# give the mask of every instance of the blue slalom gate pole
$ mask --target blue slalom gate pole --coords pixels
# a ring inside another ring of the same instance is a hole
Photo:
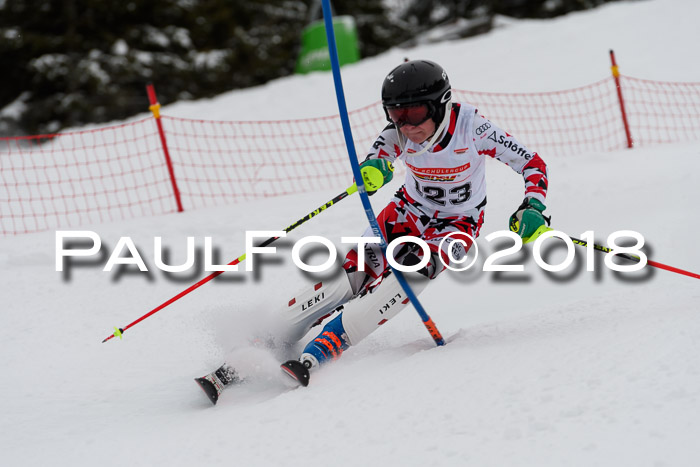
[[[340,116],[351,165],[359,194],[368,220],[375,236],[381,239],[380,247],[386,256],[387,243],[382,233],[368,197],[357,159],[342,83],[337,49],[332,19],[330,0],[322,0],[322,6],[331,64]],[[445,345],[445,341],[430,317],[420,303],[417,297],[401,272],[390,266],[398,281],[421,318],[428,331],[438,346]]]

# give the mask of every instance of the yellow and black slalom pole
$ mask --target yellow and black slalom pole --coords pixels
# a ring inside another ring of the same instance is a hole
[[[210,281],[225,271],[215,271],[170,299],[150,311],[136,320],[122,328],[115,328],[115,332],[107,337],[102,342],[106,342],[114,337],[122,338],[122,334],[128,329],[171,304],[186,295]],[[288,233],[299,226],[337,203],[343,199],[357,191],[357,185],[354,184],[332,199],[283,230]],[[260,244],[259,247],[264,247],[269,245],[281,237],[270,237]],[[246,259],[246,255],[244,254],[227,264],[230,266],[238,264]]]

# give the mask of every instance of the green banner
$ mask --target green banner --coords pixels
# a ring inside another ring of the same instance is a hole
[[[317,21],[308,25],[302,32],[302,48],[297,62],[296,73],[303,74],[313,71],[330,71],[331,67],[324,23],[323,21]],[[340,65],[357,62],[360,58],[359,52],[357,31],[354,19],[350,16],[335,17],[333,21]]]

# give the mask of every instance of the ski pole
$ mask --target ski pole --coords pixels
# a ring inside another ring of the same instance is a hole
[[[647,264],[654,267],[698,279],[700,279],[700,274],[693,273],[685,270],[647,259]],[[631,261],[641,261],[641,258],[635,255],[624,253],[617,253],[617,255]],[[608,253],[614,252],[614,250],[604,246],[593,244],[592,247],[596,250]],[[570,237],[573,243],[586,247],[588,243],[582,240]]]
[[[136,320],[122,328],[115,327],[115,332],[103,340],[102,343],[106,342],[114,337],[122,338],[122,334],[128,329],[164,308],[215,278],[225,271],[215,271],[150,311]],[[357,185],[354,184],[326,203],[289,226],[283,230],[287,233],[319,214],[343,199],[357,191]],[[270,237],[260,244],[259,247],[267,246],[281,237]],[[244,254],[227,264],[230,266],[238,264],[245,260],[246,255]]]

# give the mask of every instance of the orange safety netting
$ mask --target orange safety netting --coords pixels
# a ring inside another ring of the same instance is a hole
[[[0,235],[9,235],[111,222],[138,217],[176,212],[177,204],[154,117],[110,127],[51,135],[0,138]],[[347,187],[352,179],[339,116],[281,121],[231,122],[199,120],[161,116],[184,210],[315,190]],[[627,144],[614,80],[609,78],[584,87],[554,92],[530,93],[492,93],[454,90],[454,100],[475,104],[481,113],[512,134],[545,159],[626,148]],[[621,82],[631,134],[635,146],[668,142],[700,140],[700,83],[675,83],[644,80],[622,76]],[[366,150],[386,123],[381,105],[377,103],[351,112],[350,116],[358,157],[362,160]]]

